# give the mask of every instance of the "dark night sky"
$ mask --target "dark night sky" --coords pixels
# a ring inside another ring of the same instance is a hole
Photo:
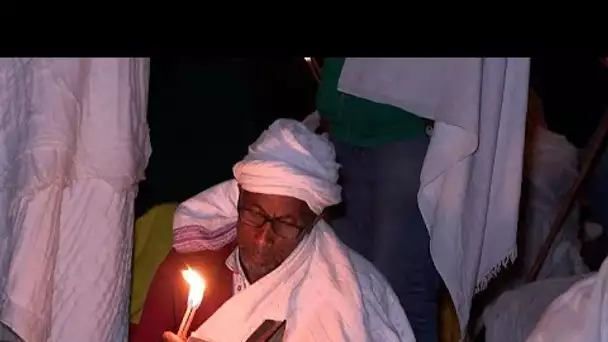
[[[303,118],[314,109],[316,83],[303,58],[263,59],[228,58],[197,58],[161,59],[151,58],[148,118],[153,152],[146,170],[146,180],[141,183],[135,207],[137,217],[154,205],[170,201],[180,202],[215,184],[232,177],[231,166],[246,154],[247,148],[271,122],[280,117]]]

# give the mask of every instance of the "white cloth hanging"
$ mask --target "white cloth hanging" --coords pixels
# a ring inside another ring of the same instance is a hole
[[[450,292],[463,332],[468,320],[473,294],[485,288],[488,282],[507,264],[517,258],[516,237],[522,170],[529,73],[529,59],[523,58],[347,58],[337,87],[340,91],[377,102],[393,105],[436,122],[421,175],[421,186],[418,197],[420,208],[431,237],[431,253],[436,266]]]
[[[146,120],[148,74],[148,60],[140,58],[9,58],[0,60],[0,319],[23,340],[36,342],[49,341],[125,341],[127,337],[133,213],[133,202],[151,151]]]

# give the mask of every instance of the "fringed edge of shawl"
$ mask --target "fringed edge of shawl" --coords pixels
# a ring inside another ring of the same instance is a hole
[[[502,261],[490,269],[485,275],[481,281],[477,283],[474,292],[476,294],[485,290],[491,281],[505,268],[513,264],[516,259],[518,254],[517,247],[514,247]]]

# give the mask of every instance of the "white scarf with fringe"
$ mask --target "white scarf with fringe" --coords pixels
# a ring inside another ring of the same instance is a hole
[[[372,265],[340,242],[326,222],[320,221],[311,232],[278,268],[229,300],[190,336],[209,342],[243,342],[266,319],[287,322],[283,342],[347,342],[351,341],[404,342],[414,342],[415,338],[405,314],[396,296],[386,281]],[[237,187],[235,183],[223,183],[227,186]],[[214,201],[222,201],[221,197]]]
[[[489,281],[517,256],[516,238],[523,158],[529,71],[529,58],[347,58],[338,85],[340,91],[381,103],[393,105],[436,122],[421,174],[421,187],[418,195],[419,205],[431,237],[431,254],[435,264],[451,294],[463,332],[469,318],[472,296],[486,287]]]

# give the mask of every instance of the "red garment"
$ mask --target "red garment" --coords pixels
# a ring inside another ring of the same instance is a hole
[[[185,254],[180,254],[172,249],[168,256],[157,270],[148,292],[139,325],[131,325],[130,342],[162,342],[162,336],[165,331],[177,332],[187,306],[188,286],[184,280],[181,273],[188,265],[201,274],[205,281],[206,287],[203,300],[194,317],[188,333],[195,330],[220,308],[233,294],[233,275],[226,265],[226,260],[237,244],[232,243],[218,251],[207,251]]]

